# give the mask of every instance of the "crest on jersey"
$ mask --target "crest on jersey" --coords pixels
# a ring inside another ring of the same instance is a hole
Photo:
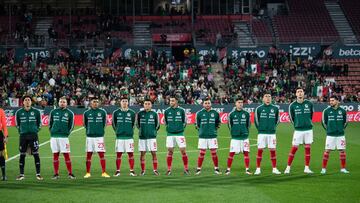
[[[31,112],[32,117],[34,114],[34,112]]]
[[[274,109],[271,109],[271,113],[274,113]]]
[[[130,113],[127,113],[127,116],[130,116]]]
[[[68,113],[65,113],[64,116],[67,117],[68,117]]]
[[[150,115],[151,120],[153,117],[153,115]]]
[[[101,113],[98,113],[99,118],[101,115]]]
[[[305,104],[305,107],[308,108],[308,104]]]
[[[214,113],[213,114],[212,112],[211,117],[214,117]]]
[[[242,118],[245,118],[245,115],[243,113]]]
[[[177,115],[180,115],[180,112],[177,112]]]
[[[340,116],[341,114],[342,116],[342,112],[341,111],[338,112]]]

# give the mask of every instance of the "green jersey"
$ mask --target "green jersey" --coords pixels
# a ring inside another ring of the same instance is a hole
[[[159,130],[160,126],[160,122],[158,114],[154,111],[152,110],[148,111],[144,110],[142,110],[138,113],[137,118],[137,126],[139,129],[139,138],[142,139],[155,139],[157,135],[157,131]]]
[[[56,137],[65,138],[69,136],[74,126],[74,113],[70,110],[67,108],[61,109],[63,108],[58,108],[53,110],[52,110],[49,115],[49,128],[51,136],[52,137]]]
[[[20,136],[37,136],[38,133],[40,129],[42,120],[41,119],[41,114],[39,110],[35,108],[31,107],[28,111],[23,108],[17,110],[15,114],[16,118],[16,125],[18,129]]]
[[[251,124],[250,119],[250,114],[246,111],[242,109],[242,110],[238,111],[235,107],[234,110],[229,113],[228,118],[228,127],[229,127],[232,139],[240,140],[244,140],[248,138],[249,136],[249,129]]]
[[[259,134],[275,134],[276,132],[276,128],[279,122],[279,108],[271,104],[267,105],[263,104],[259,106],[258,106],[255,111],[255,125],[257,129]]]
[[[302,131],[311,130],[313,126],[312,121],[313,114],[314,110],[313,109],[313,105],[310,101],[306,100],[305,100],[301,103],[300,103],[296,101],[292,102],[289,106],[289,114],[290,120],[293,124],[296,131]]]
[[[203,138],[207,139],[216,138],[217,136],[217,130],[220,126],[220,117],[218,112],[212,109],[211,109],[208,111],[204,109],[202,109],[196,113],[196,127],[199,131],[199,138]]]
[[[136,114],[133,110],[129,109],[123,109],[119,108],[113,112],[112,119],[112,126],[116,134],[117,139],[132,139],[133,137],[134,131],[134,127]]]
[[[107,114],[105,110],[101,108],[95,108],[97,109],[90,108],[89,110],[85,111],[83,117],[84,117],[83,122],[84,120],[84,126],[86,130],[86,136],[89,137],[103,137],[105,133],[104,129],[106,125]]]
[[[328,107],[322,113],[322,124],[328,136],[342,136],[344,135],[344,131],[347,125],[347,116],[346,112],[343,108],[339,107],[338,108]]]
[[[170,107],[166,109],[164,113],[164,119],[166,126],[167,135],[183,135],[183,133],[187,123],[187,118],[186,113],[184,108],[178,107],[172,108],[174,107]]]

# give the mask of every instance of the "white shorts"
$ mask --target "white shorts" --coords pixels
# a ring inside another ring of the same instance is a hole
[[[325,149],[328,150],[345,150],[346,148],[346,143],[345,136],[336,137],[334,136],[327,136],[326,138],[326,142]]]
[[[235,152],[236,154],[241,153],[245,152],[243,151],[250,152],[250,144],[249,139],[241,140],[231,139],[230,148],[230,152]]]
[[[86,152],[105,152],[105,148],[104,137],[87,137],[86,140]]]
[[[299,146],[297,145],[308,144],[312,144],[313,142],[313,130],[301,131],[296,131],[295,129],[293,136],[293,138],[292,145]]]
[[[199,138],[198,145],[198,149],[217,149],[218,147],[218,143],[217,138],[211,138],[207,139],[203,138]]]
[[[276,149],[276,134],[258,134],[257,142],[258,148],[262,149],[267,148],[272,149]]]
[[[155,151],[156,153],[157,149],[157,140],[155,139],[140,139],[139,142],[138,146],[139,148],[140,153],[142,151]]]
[[[169,148],[174,148],[176,145],[180,147],[178,148],[185,148],[186,146],[186,141],[184,136],[167,136],[166,143],[166,147]]]
[[[70,147],[69,138],[51,138],[50,140],[50,144],[52,152],[53,153],[70,153]]]
[[[116,139],[115,146],[115,152],[134,152],[134,140],[132,139]]]

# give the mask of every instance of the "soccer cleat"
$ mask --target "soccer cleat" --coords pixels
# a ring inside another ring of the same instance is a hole
[[[169,169],[166,173],[167,176],[170,176],[171,175],[171,171]]]
[[[68,173],[68,178],[73,180],[77,178],[71,173],[69,175]]]
[[[84,177],[86,180],[86,178],[90,178],[91,176],[91,174],[90,173],[86,173]]]
[[[261,169],[260,168],[256,168],[256,170],[254,174],[255,175],[260,175],[261,173]]]
[[[230,175],[230,170],[228,168],[225,172],[225,175]]]
[[[189,170],[184,170],[184,175],[190,175],[190,174]]]
[[[133,177],[137,176],[135,172],[132,170],[130,172],[130,176],[134,176]]]
[[[221,175],[222,174],[218,168],[216,168],[215,167],[214,172],[216,175]]]
[[[305,166],[304,171],[304,173],[309,174],[313,174],[313,170],[312,172],[308,166]]]
[[[347,169],[343,168],[340,170],[341,173],[348,174],[350,173]]]
[[[160,175],[158,171],[157,170],[153,170],[153,172],[155,176],[159,176]]]
[[[2,179],[2,181],[7,181],[7,177],[5,176],[3,176]]]
[[[112,176],[116,177],[120,176],[120,171],[116,171],[114,175]]]
[[[43,177],[39,174],[37,174],[36,177],[37,180],[43,180]]]
[[[101,176],[102,177],[106,178],[110,178],[110,176],[105,172],[103,172]]]
[[[289,166],[287,166],[284,172],[284,174],[290,174],[290,171],[291,167]]]
[[[201,169],[198,168],[195,173],[195,175],[200,175],[201,173]]]
[[[145,171],[141,171],[140,175],[143,176],[145,175]]]
[[[16,180],[20,181],[25,179],[25,176],[23,174],[19,174],[21,175],[17,176]]]
[[[272,173],[278,175],[282,174],[281,173],[277,168],[273,168]]]
[[[249,169],[246,169],[245,173],[248,175],[252,175],[252,174]]]
[[[322,174],[326,174],[326,169],[324,168],[323,167],[320,173]]]
[[[51,178],[54,180],[56,180],[60,178],[58,174],[53,174],[55,175]]]

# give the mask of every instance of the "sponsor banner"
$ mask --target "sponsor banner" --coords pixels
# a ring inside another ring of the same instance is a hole
[[[264,47],[248,48],[235,48],[229,47],[228,49],[227,56],[230,57],[236,58],[236,59],[241,57],[245,57],[247,53],[252,53],[250,54],[256,53],[259,58],[262,59],[266,59],[268,54],[269,48],[271,47],[267,46],[262,46]]]
[[[360,56],[360,46],[343,46],[339,47],[330,47],[330,48],[329,52],[331,53],[333,58],[341,58],[339,59],[346,58],[359,58]]]
[[[293,58],[297,58],[298,57],[302,58],[306,58],[309,56],[316,57],[314,56],[318,55],[321,50],[321,48],[320,44],[316,43],[313,43],[309,44],[282,44],[278,47],[280,48],[291,54]]]
[[[165,32],[164,36],[165,35],[166,42],[190,42],[192,38],[191,34],[189,33],[185,33],[167,34]],[[162,42],[165,40],[160,37],[164,34],[153,34],[152,36],[152,40],[155,42]]]

